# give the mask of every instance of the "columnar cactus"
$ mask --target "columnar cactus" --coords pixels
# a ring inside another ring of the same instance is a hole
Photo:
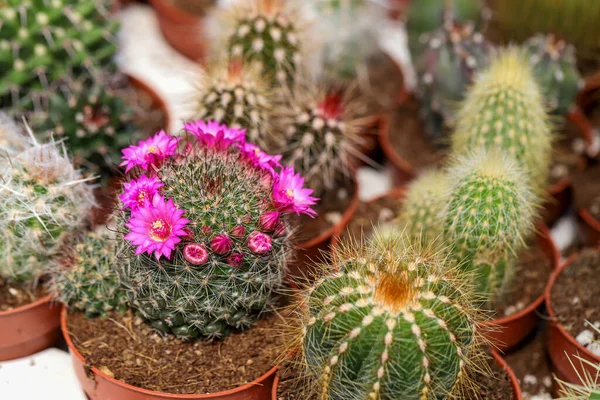
[[[364,246],[356,245],[341,250],[338,255],[339,265],[323,267],[332,271],[306,290],[306,298],[301,305],[303,315],[300,337],[303,353],[303,362],[309,375],[317,380],[320,392],[318,398],[328,400],[347,400],[370,399],[395,400],[457,398],[469,377],[467,366],[478,365],[482,355],[478,350],[478,324],[481,318],[471,304],[472,298],[467,282],[443,255],[411,242],[405,238],[381,238],[376,235],[372,242]]]
[[[123,243],[117,240],[115,231],[103,226],[87,234],[83,241],[65,250],[59,259],[55,260],[51,273],[51,291],[56,298],[70,308],[82,312],[91,317],[105,314],[113,310],[122,310],[126,308],[126,296],[115,267],[120,261],[119,257],[123,248]]]
[[[421,35],[426,47],[416,62],[416,70],[419,78],[418,87],[418,94],[423,104],[421,111],[429,136],[435,140],[439,140],[446,125],[453,125],[457,106],[464,98],[466,90],[472,83],[476,74],[487,66],[492,45],[479,32],[475,31],[472,23],[459,24],[449,19],[436,31]]]
[[[428,244],[443,240],[443,227],[440,223],[448,198],[450,184],[448,176],[444,171],[436,170],[431,170],[425,172],[421,175],[408,186],[402,205],[402,210],[397,219],[398,224],[404,228],[408,234],[414,238],[420,238],[423,242]]]
[[[250,327],[260,313],[274,306],[274,294],[280,286],[286,265],[286,254],[290,247],[286,217],[291,212],[315,215],[311,207],[315,202],[310,190],[302,188],[303,179],[290,168],[281,168],[278,156],[270,156],[254,145],[246,142],[244,131],[213,122],[194,121],[184,125],[188,135],[184,140],[161,132],[147,140],[123,150],[125,166],[134,173],[120,197],[124,209],[121,220],[129,246],[125,250],[129,260],[121,273],[132,303],[156,329],[185,337],[209,336],[218,338],[236,328]]]
[[[116,49],[116,39],[114,35],[119,23],[109,18],[109,2],[104,0],[6,0],[0,3],[0,82],[0,107],[10,107],[40,110],[44,108],[48,97],[52,92],[51,85],[67,75],[77,76],[90,70],[107,65]]]
[[[544,107],[544,99],[525,54],[522,50],[512,47],[498,51],[498,55],[494,57],[489,67],[481,73],[468,93],[457,116],[456,128],[451,137],[452,154],[464,154],[471,149],[482,147],[489,149],[500,148],[515,158],[529,175],[535,188],[539,190],[545,189],[552,152],[552,135],[549,120]]]
[[[457,156],[448,172],[451,183],[450,193],[444,216],[445,239],[463,268],[474,272],[477,280],[477,292],[491,301],[505,289],[505,284],[511,276],[511,270],[516,252],[522,248],[532,231],[537,199],[531,188],[526,175],[512,158],[498,151],[480,151],[467,156]]]
[[[573,46],[557,38],[553,34],[545,35],[539,34],[525,41],[524,46],[529,55],[529,59],[534,68],[535,73],[551,111],[560,115],[567,115],[574,107],[577,94],[584,83],[576,65],[575,50]]]
[[[216,120],[228,126],[246,129],[249,140],[263,148],[267,145],[265,138],[271,118],[272,106],[272,94],[268,84],[264,80],[255,66],[240,59],[232,59],[226,64],[219,64],[209,69],[204,80],[201,85],[197,95],[198,103],[198,110],[195,115],[197,119],[210,120]]]
[[[301,61],[301,44],[299,38],[299,16],[290,13],[283,0],[249,0],[240,3],[232,12],[230,17],[233,21],[233,28],[229,36],[227,45],[229,57],[242,57],[250,61],[255,61],[261,66],[264,73],[270,75],[275,83],[292,83]]]
[[[2,183],[0,187],[0,231],[2,235],[0,242],[0,276],[17,281],[35,280],[45,273],[48,263],[66,242],[87,220],[91,209],[95,204],[92,189],[71,162],[56,143],[38,144],[31,134],[33,143],[23,151],[10,158],[9,162],[0,164]]]

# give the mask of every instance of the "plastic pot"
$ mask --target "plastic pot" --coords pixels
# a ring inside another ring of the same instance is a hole
[[[157,400],[180,399],[192,400],[196,399],[235,400],[271,400],[278,365],[274,367],[262,376],[252,382],[230,390],[208,394],[171,394],[147,390],[130,385],[115,379],[99,371],[96,367],[87,365],[85,360],[73,344],[69,334],[67,320],[68,314],[67,309],[63,307],[60,317],[60,326],[66,342],[70,350],[72,363],[77,378],[82,388],[90,400]]]
[[[510,378],[511,385],[513,390],[513,400],[523,400],[521,389],[518,380],[516,376],[512,370],[506,362],[499,354],[496,350],[492,349],[491,353],[493,357],[496,362],[496,364],[506,371]]]
[[[544,301],[544,293],[542,293],[535,300],[522,310],[512,315],[492,320],[489,324],[492,328],[486,333],[487,337],[491,339],[493,344],[501,351],[506,351],[511,349],[518,345],[534,331],[540,318],[538,310]],[[549,229],[543,223],[538,223],[537,228],[537,240],[542,250],[551,262],[551,267],[554,272],[557,269],[560,261],[560,253],[551,238]]]
[[[577,384],[583,384],[579,377],[583,377],[583,371],[587,371],[590,375],[600,381],[596,370],[591,366],[581,362],[575,358],[577,356],[599,366],[600,362],[600,358],[592,353],[576,341],[574,337],[568,332],[564,328],[558,321],[552,306],[552,289],[557,279],[564,270],[571,265],[578,255],[576,254],[567,259],[553,274],[546,289],[545,296],[546,307],[549,315],[548,334],[547,347],[553,371],[558,379],[567,382]]]
[[[134,88],[138,90],[146,93],[152,100],[152,107],[159,109],[164,113],[165,117],[166,125],[164,128],[167,132],[170,132],[173,125],[173,120],[170,112],[166,102],[155,90],[143,81],[127,73],[128,80]]]
[[[156,11],[159,24],[162,34],[170,45],[179,52],[193,61],[203,62],[207,53],[207,47],[205,35],[203,18],[189,13],[175,6],[167,0],[151,0],[151,4]]]
[[[277,400],[278,392],[278,388],[280,380],[279,376],[276,376],[274,381],[271,398],[273,399],[271,400]]]
[[[573,192],[572,181],[570,177],[567,177],[560,180],[548,189],[548,194],[550,195],[550,199],[543,205],[543,219],[547,225],[551,225],[566,213],[573,200]]]
[[[52,297],[48,295],[32,303],[8,311],[0,312],[0,361],[5,361],[19,358],[31,355],[50,347],[60,338],[60,306],[52,302]]]
[[[595,247],[600,245],[600,222],[586,209],[579,209],[578,212],[578,224],[583,237],[584,242],[586,246],[591,247]]]
[[[410,163],[396,152],[391,143],[390,136],[390,128],[391,122],[389,118],[381,121],[378,134],[379,142],[385,156],[389,162],[389,166],[391,170],[392,179],[394,186],[401,186],[406,184],[416,176],[417,172],[411,163]]]

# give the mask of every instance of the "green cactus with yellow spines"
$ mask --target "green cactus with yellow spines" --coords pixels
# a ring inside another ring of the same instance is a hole
[[[468,93],[457,116],[455,132],[451,136],[451,150],[453,154],[466,154],[469,150],[481,147],[488,149],[500,148],[517,160],[529,176],[531,184],[539,191],[545,190],[551,160],[553,136],[548,116],[544,107],[544,99],[542,91],[536,81],[532,68],[529,64],[526,53],[520,49],[513,47],[500,50],[492,60],[488,68],[481,73]]]
[[[315,379],[316,398],[326,400],[380,399],[384,400],[411,399],[462,398],[463,389],[470,385],[468,367],[480,364],[483,359],[479,350],[478,324],[481,317],[471,305],[471,292],[467,282],[442,254],[412,242],[405,236],[384,238],[377,235],[366,245],[355,244],[340,250],[337,259],[339,265],[323,267],[330,272],[305,291],[302,309],[302,322],[300,337],[303,362],[308,375]]]

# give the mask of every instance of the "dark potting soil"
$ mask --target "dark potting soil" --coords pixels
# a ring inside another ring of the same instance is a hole
[[[109,314],[107,318],[88,319],[83,313],[69,312],[68,327],[73,343],[86,360],[89,366],[93,366],[110,376],[137,387],[155,391],[177,394],[196,394],[213,393],[236,388],[257,379],[275,366],[286,344],[285,336],[278,333],[279,329],[286,321],[281,314],[272,314],[262,319],[252,328],[242,332],[233,334],[220,341],[212,342],[202,340],[192,341],[184,341],[172,336],[162,336],[141,319],[130,312],[122,314],[114,312]]]
[[[217,0],[167,0],[171,3],[177,7],[197,16],[203,16],[208,12],[210,7],[214,6]]]
[[[598,279],[600,268],[600,251],[589,249],[583,251],[577,259],[568,267],[561,272],[552,289],[551,296],[552,307],[560,324],[575,338],[583,329],[589,329],[586,325],[586,321],[593,323],[600,322],[600,309],[598,305],[598,299],[600,295],[600,285],[598,285]]]
[[[571,152],[564,148],[559,148],[554,152],[549,174],[549,185],[551,186],[566,178],[574,176],[581,167],[582,158],[583,157],[575,153]]]
[[[391,110],[396,104],[401,91],[404,85],[402,72],[399,66],[389,55],[384,52],[378,52],[367,61],[367,79],[359,77],[359,91],[360,101],[367,105],[366,115],[373,115],[385,111]]]
[[[545,288],[552,271],[553,266],[552,262],[544,252],[536,240],[531,242],[529,246],[521,251],[518,257],[515,275],[507,293],[494,304],[495,319],[502,318],[516,313],[527,307],[543,294]]]
[[[313,239],[341,221],[354,196],[354,184],[349,180],[342,180],[339,189],[335,190],[329,190],[321,194],[320,199],[313,208],[318,214],[314,219],[303,214],[299,216],[295,215],[291,217],[291,225],[296,229],[293,236],[296,243],[302,243]]]
[[[48,294],[43,284],[39,284],[33,287],[31,283],[11,283],[4,281],[0,278],[0,312],[11,310],[31,303],[47,295]]]
[[[134,123],[138,126],[140,131],[150,135],[162,129],[167,129],[168,122],[166,112],[148,92],[140,88],[130,85],[132,87],[127,92],[126,101],[129,106],[132,107],[135,113]]]
[[[596,165],[581,172],[576,175],[573,182],[575,197],[575,204],[578,209],[587,209],[595,218],[600,220],[600,165]]]
[[[540,398],[550,398],[553,380],[548,357],[546,351],[546,338],[544,332],[539,332],[526,343],[517,350],[509,354],[504,357],[519,381],[525,400],[537,395]]]

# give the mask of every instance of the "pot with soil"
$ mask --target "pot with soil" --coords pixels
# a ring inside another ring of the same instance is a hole
[[[205,28],[205,21],[206,15],[216,2],[215,0],[149,0],[156,11],[160,29],[168,43],[180,53],[194,61],[203,62],[207,54],[208,50]]]
[[[578,214],[578,224],[583,237],[584,244],[591,247],[599,246],[600,242],[600,166],[596,165],[581,172],[574,178],[575,204]]]
[[[549,314],[548,350],[552,364],[553,370],[558,379],[571,383],[582,384],[580,377],[584,376],[582,371],[586,371],[597,379],[596,371],[591,365],[600,365],[600,352],[598,328],[600,324],[600,315],[597,300],[600,293],[597,282],[597,268],[600,263],[600,251],[589,249],[572,256],[554,272],[547,287],[545,295],[546,306]],[[575,357],[581,357],[584,361],[588,361],[593,364],[580,363]]]

